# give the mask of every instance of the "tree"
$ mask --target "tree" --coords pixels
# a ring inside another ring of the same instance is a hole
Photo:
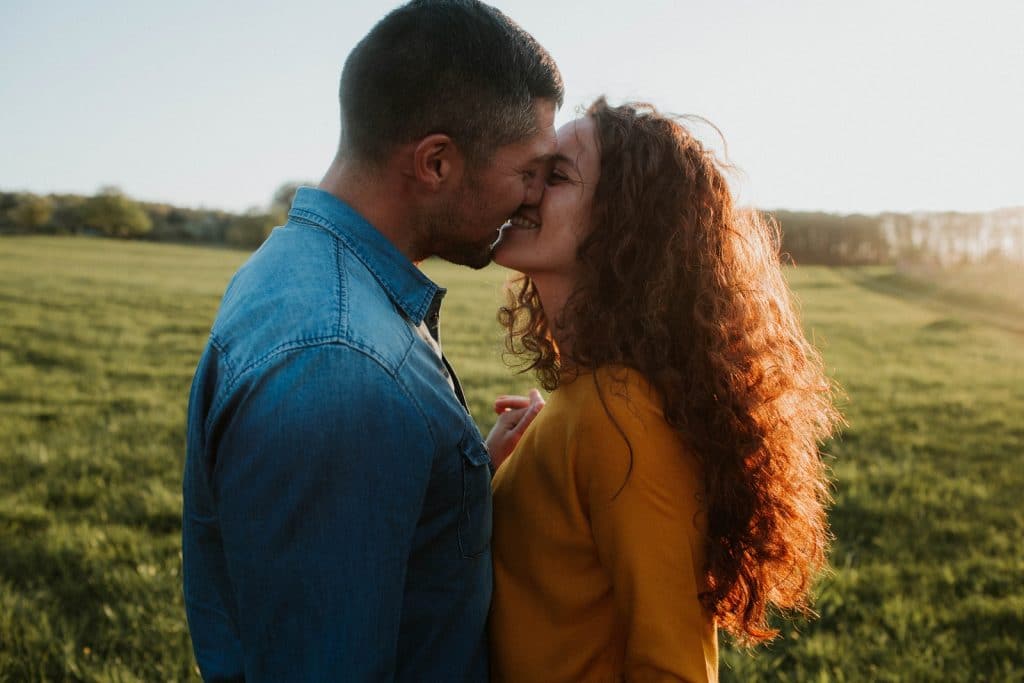
[[[275,227],[281,223],[276,215],[259,212],[251,209],[248,213],[234,218],[228,226],[225,235],[226,242],[233,246],[248,248],[255,248],[261,245]]]
[[[152,221],[145,211],[135,202],[124,195],[117,187],[103,187],[98,194],[86,200],[82,208],[83,227],[104,235],[125,238],[137,237],[147,234],[152,228]]]
[[[51,223],[55,232],[59,234],[76,234],[82,231],[84,224],[84,209],[87,198],[79,195],[51,195],[54,205],[54,209]]]
[[[15,205],[7,212],[13,228],[19,232],[38,232],[50,223],[54,208],[53,203],[48,197],[31,194],[22,194],[17,197]]]
[[[289,181],[279,186],[272,198],[269,209],[270,214],[280,216],[281,218],[280,222],[284,222],[291,207],[295,195],[298,188],[302,186],[315,186],[316,184],[308,181],[304,182],[300,181]]]

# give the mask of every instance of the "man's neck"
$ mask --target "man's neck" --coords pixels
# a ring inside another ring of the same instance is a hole
[[[336,158],[318,186],[346,203],[372,225],[412,262],[417,263],[425,258],[419,252],[417,235],[408,202],[404,200],[404,193],[401,180],[392,178],[386,169],[369,169]]]

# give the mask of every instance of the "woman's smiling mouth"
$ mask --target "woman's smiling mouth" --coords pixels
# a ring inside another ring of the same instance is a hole
[[[522,216],[517,215],[510,218],[502,227],[503,229],[512,228],[519,228],[535,230],[540,228],[540,224],[532,221]]]

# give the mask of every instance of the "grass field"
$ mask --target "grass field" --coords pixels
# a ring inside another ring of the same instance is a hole
[[[195,677],[180,590],[179,516],[186,399],[191,376],[226,281],[247,255],[236,251],[71,238],[0,238],[0,681],[177,681]],[[833,574],[821,583],[817,620],[785,627],[786,638],[752,653],[723,648],[723,681],[1024,681],[1024,338],[1016,312],[999,306],[986,310],[984,297],[940,296],[934,286],[896,287],[902,277],[887,269],[830,269],[802,267],[789,276],[802,301],[806,326],[822,349],[830,371],[847,392],[843,407],[851,426],[829,447],[835,476]],[[494,267],[480,273],[429,263],[428,272],[450,290],[441,327],[446,350],[457,366],[480,427],[490,427],[489,404],[495,393],[531,387],[530,378],[512,375],[500,362],[500,335],[493,317],[504,274]]]

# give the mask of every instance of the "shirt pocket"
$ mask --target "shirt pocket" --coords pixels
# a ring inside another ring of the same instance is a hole
[[[489,547],[492,533],[492,513],[490,457],[475,428],[466,433],[460,441],[459,446],[462,471],[462,501],[458,529],[459,545],[463,557],[474,558],[481,556]]]

